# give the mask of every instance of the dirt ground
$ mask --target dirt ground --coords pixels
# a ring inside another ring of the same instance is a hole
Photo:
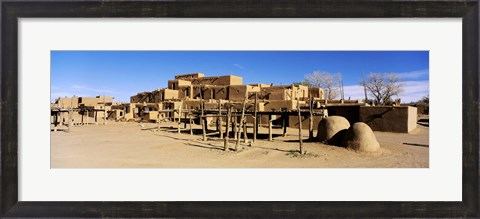
[[[409,134],[381,132],[375,132],[376,137],[381,146],[380,150],[372,153],[362,152],[357,152],[344,148],[313,142],[303,142],[305,154],[299,156],[298,129],[289,128],[286,137],[281,137],[282,129],[273,129],[274,141],[268,142],[268,130],[261,127],[257,141],[254,145],[243,143],[243,137],[238,152],[231,150],[223,152],[223,140],[218,139],[218,135],[210,135],[207,142],[202,141],[200,126],[195,127],[196,135],[191,136],[188,130],[177,135],[175,123],[164,123],[157,132],[157,124],[149,123],[119,122],[110,122],[106,125],[93,125],[72,127],[69,133],[64,131],[51,132],[51,168],[58,168],[429,168],[429,131],[428,126],[420,125]],[[308,130],[303,131],[304,140],[308,137]],[[234,148],[234,140],[230,139],[230,149]],[[253,132],[251,127],[248,132]]]

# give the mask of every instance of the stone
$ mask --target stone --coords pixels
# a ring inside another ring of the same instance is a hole
[[[345,118],[340,116],[331,116],[321,120],[318,126],[318,130],[316,139],[320,142],[326,142],[329,144],[340,146],[343,136],[347,130],[350,126],[350,125],[349,121]]]
[[[358,151],[373,152],[379,149],[380,147],[372,130],[368,125],[362,122],[357,122],[352,125],[347,131],[342,142],[342,146]]]

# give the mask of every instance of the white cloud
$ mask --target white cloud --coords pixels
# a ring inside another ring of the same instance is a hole
[[[411,79],[417,79],[421,77],[429,74],[429,70],[427,69],[423,69],[425,70],[410,71],[412,72],[395,73],[400,77],[400,79],[404,80]]]
[[[364,89],[363,86],[359,85],[350,85],[348,86],[344,86],[344,95],[347,100],[349,98],[354,99],[358,99],[363,100],[365,97],[364,93]]]
[[[243,70],[244,68],[245,70],[245,67],[241,65],[237,64],[234,64],[232,65],[238,68]]]
[[[404,91],[398,96],[401,98],[403,103],[415,102],[419,100],[423,97],[429,94],[429,83],[428,79],[423,81],[407,81],[403,82],[405,85],[403,89]]]
[[[98,93],[97,95],[100,95],[106,93],[117,93],[114,89],[104,88],[105,89],[100,89],[92,88],[88,86],[80,85],[73,85],[71,88],[72,90],[77,91],[90,91]]]
[[[423,81],[403,81],[404,85],[403,89],[404,91],[396,98],[401,98],[401,101],[404,103],[414,102],[419,100],[423,97],[429,94],[429,83],[428,79]],[[345,96],[346,100],[350,97],[352,99],[357,99],[364,100],[364,90],[363,86],[359,85],[350,85],[348,86],[344,86]],[[371,98],[368,91],[367,89],[367,95]]]

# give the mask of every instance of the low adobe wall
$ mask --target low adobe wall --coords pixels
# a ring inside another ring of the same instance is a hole
[[[362,106],[360,108],[359,121],[367,124],[375,131],[398,132],[407,133],[411,131],[416,128],[417,122],[417,111],[416,107],[406,106],[397,106],[393,107],[385,106]]]

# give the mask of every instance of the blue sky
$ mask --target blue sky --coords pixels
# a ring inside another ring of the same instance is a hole
[[[399,95],[403,102],[415,101],[428,94],[429,88],[429,51],[51,51],[51,102],[60,97],[76,95],[81,96],[90,96],[105,95],[115,97],[116,101],[129,101],[129,97],[137,93],[166,87],[168,80],[173,79],[175,74],[201,72],[208,76],[213,76],[233,74],[244,77],[244,84],[253,83],[263,83],[279,85],[302,81],[306,75],[315,71],[321,71],[342,74],[344,82],[345,98],[363,99],[363,87],[359,86],[362,76],[362,70],[366,76],[371,72],[382,73],[398,73],[405,85],[403,93]]]

